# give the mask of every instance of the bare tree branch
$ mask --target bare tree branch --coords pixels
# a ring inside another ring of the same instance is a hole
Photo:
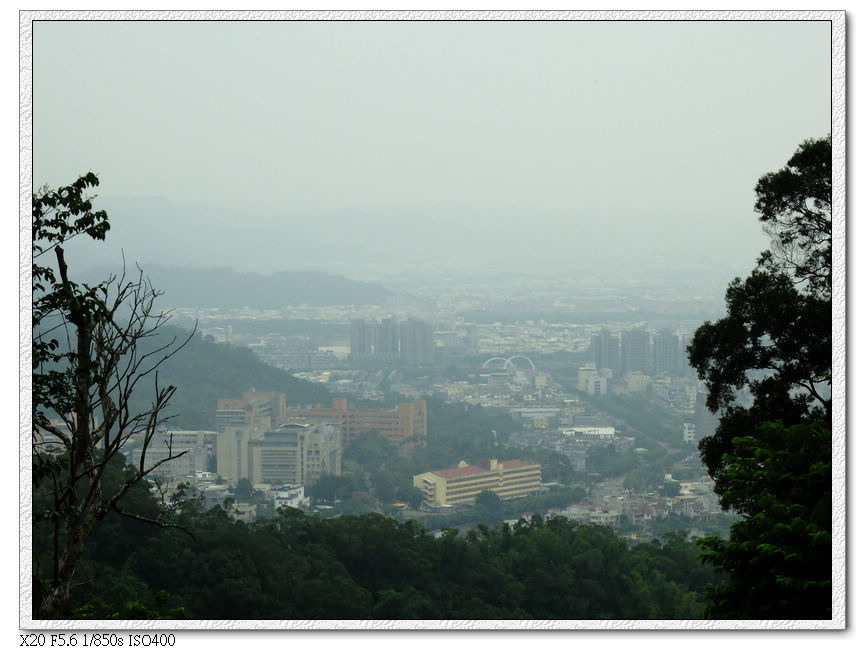
[[[184,339],[176,337],[144,351],[140,344],[157,335],[172,313],[156,310],[156,302],[160,295],[139,267],[136,275],[128,276],[125,261],[122,273],[94,286],[71,282],[63,243],[80,234],[103,240],[109,226],[104,211],[93,212],[89,200],[82,193],[99,182],[92,172],[56,192],[46,190],[33,196],[33,323],[34,357],[33,443],[34,475],[50,481],[52,540],[51,578],[41,603],[33,603],[39,618],[56,618],[64,614],[73,575],[91,534],[111,509],[125,516],[167,527],[183,527],[123,511],[118,502],[136,485],[163,464],[184,455],[170,448],[166,457],[148,464],[147,451],[167,416],[161,414],[176,390],[175,386],[160,387],[158,369],[194,336],[194,332]],[[131,437],[142,435],[142,457],[136,466],[117,487],[107,485],[106,472]],[[133,395],[143,378],[153,376],[154,398],[149,407],[138,412],[130,405]],[[56,271],[35,261],[52,251],[57,263]],[[64,426],[55,425],[48,417],[59,417]],[[57,456],[58,444],[65,451]]]
[[[190,536],[194,540],[198,541],[194,534],[187,528],[183,526],[163,521],[159,519],[154,519],[131,513],[122,510],[115,504],[112,510],[125,517],[144,522],[164,528],[171,528],[180,530]]]

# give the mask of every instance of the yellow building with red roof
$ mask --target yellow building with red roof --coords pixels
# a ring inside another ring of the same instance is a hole
[[[463,460],[457,468],[428,472],[413,476],[413,485],[421,490],[425,496],[423,502],[426,507],[461,504],[471,502],[483,491],[491,491],[503,499],[525,496],[541,492],[541,465],[531,464],[518,460],[499,461],[491,459],[476,465],[470,465]]]

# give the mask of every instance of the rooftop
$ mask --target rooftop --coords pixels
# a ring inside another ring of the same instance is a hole
[[[488,473],[490,470],[481,466],[475,465],[466,465],[466,466],[450,469],[434,471],[431,473],[444,478],[451,478],[475,474]],[[502,461],[500,464],[503,469],[511,469],[526,466],[529,464],[519,460]]]

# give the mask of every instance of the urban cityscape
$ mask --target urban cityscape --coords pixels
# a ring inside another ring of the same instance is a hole
[[[601,629],[622,622],[638,629],[846,629],[846,494],[837,481],[845,466],[844,290],[845,233],[845,13],[833,10],[782,15],[626,13],[612,19],[581,12],[448,12],[240,12],[24,13],[20,15],[22,136],[22,237],[32,234],[20,323],[32,322],[32,338],[21,334],[21,446],[32,462],[21,464],[20,619],[22,645],[174,645],[174,629],[341,630],[399,629]],[[119,632],[138,625],[160,631],[152,636]]]
[[[238,480],[250,481],[264,513],[273,513],[279,504],[315,508],[308,492],[323,474],[340,475],[342,451],[364,432],[374,431],[406,455],[414,445],[423,445],[427,435],[426,399],[479,408],[512,419],[515,430],[495,442],[503,447],[541,449],[559,454],[582,479],[578,483],[587,493],[583,500],[551,506],[545,514],[618,527],[623,520],[633,539],[650,539],[658,533],[648,524],[672,514],[687,517],[692,538],[703,536],[706,521],[719,530],[736,520],[724,514],[698,456],[698,441],[714,432],[718,418],[706,407],[706,392],[687,360],[687,348],[701,312],[709,316],[721,307],[685,296],[643,297],[661,307],[649,323],[636,321],[627,312],[616,314],[621,319],[580,324],[560,295],[548,297],[566,316],[561,323],[541,321],[473,323],[455,312],[490,308],[480,296],[490,294],[466,284],[461,293],[479,296],[469,301],[451,288],[443,298],[426,297],[422,318],[410,314],[418,299],[410,297],[406,304],[320,307],[290,306],[268,310],[230,310],[175,307],[176,322],[195,324],[204,338],[216,344],[247,347],[261,361],[328,389],[334,396],[330,404],[291,404],[291,396],[260,389],[218,399],[214,407],[214,431],[165,430],[162,437],[172,437],[172,453],[188,449],[189,453],[159,466],[158,475],[167,485],[190,484],[202,494],[211,508],[232,497],[232,515],[251,522],[259,510],[235,496]],[[454,498],[429,486],[476,461],[489,466],[526,462],[518,458],[458,459],[452,467],[430,467],[409,479],[426,494],[415,510],[398,501],[399,517],[431,515],[469,504],[485,489],[507,499],[555,490],[558,481],[542,481],[540,464],[528,465],[537,474],[520,490],[479,479],[473,489]],[[623,395],[663,411],[678,422],[677,441],[600,408],[594,398],[609,399]],[[644,464],[634,433],[663,440],[671,452],[656,484],[629,490],[622,485],[627,474]],[[586,464],[592,450],[603,447],[630,454],[634,464],[615,477],[592,475]],[[302,322],[305,335],[266,330],[268,326]],[[393,504],[377,502],[374,510],[393,512]],[[670,306],[685,310],[688,318],[669,314]],[[596,306],[606,303],[604,295],[593,297]]]

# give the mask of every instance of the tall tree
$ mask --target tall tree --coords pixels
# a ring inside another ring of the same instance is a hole
[[[772,248],[761,257],[760,264],[775,271],[785,273],[809,293],[825,297],[831,293],[831,141],[826,137],[818,140],[807,140],[798,148],[785,167],[777,172],[767,174],[760,178],[756,187],[757,201],[755,205],[765,230],[772,238]]]
[[[481,515],[484,520],[494,523],[498,523],[501,517],[503,507],[501,498],[496,493],[489,490],[486,490],[479,493],[475,500],[475,507]]]
[[[725,583],[710,588],[708,615],[715,618],[804,619],[831,619],[831,431],[824,421],[784,428],[780,423],[765,423],[758,431],[758,435],[736,437],[727,472],[730,476],[731,492],[736,492],[749,515],[732,525],[729,542],[712,536],[700,542],[705,552],[704,558],[730,577]]]
[[[109,226],[105,211],[94,211],[87,190],[98,185],[98,178],[91,172],[65,187],[33,193],[32,218],[33,345],[32,350],[32,450],[34,489],[48,486],[52,504],[45,512],[35,513],[52,521],[52,562],[46,576],[35,566],[33,602],[35,618],[57,618],[66,615],[70,585],[88,539],[110,511],[145,520],[142,515],[124,511],[121,501],[131,488],[160,464],[180,455],[169,452],[168,457],[148,466],[146,453],[159,425],[164,421],[163,410],[176,389],[172,386],[160,387],[155,369],[182,346],[175,339],[146,352],[138,351],[137,343],[154,335],[169,315],[154,308],[158,294],[141,271],[130,280],[124,274],[91,287],[71,281],[63,244],[80,234],[103,241]],[[142,455],[139,464],[130,470],[120,484],[109,489],[104,476],[112,461],[132,437],[141,441]],[[146,378],[154,382],[151,406],[142,411],[129,410],[134,389]],[[52,252],[56,266],[50,264]]]
[[[771,247],[760,256],[757,267],[745,281],[737,278],[726,289],[727,317],[699,327],[688,350],[690,361],[707,388],[707,407],[721,416],[715,433],[700,442],[701,455],[714,480],[723,507],[744,514],[745,520],[733,527],[728,545],[715,538],[705,541],[706,559],[728,573],[730,584],[714,592],[713,616],[765,618],[768,610],[759,603],[782,602],[789,606],[776,610],[781,618],[814,618],[826,615],[831,563],[828,553],[829,520],[823,508],[830,494],[831,366],[831,145],[828,137],[803,142],[783,169],[759,178],[755,208],[771,239]],[[799,536],[771,537],[785,527],[795,527]],[[758,565],[771,572],[766,580],[754,580]],[[805,472],[807,480],[796,481],[798,471]],[[750,598],[729,596],[749,591]],[[771,550],[771,562],[764,556]]]

